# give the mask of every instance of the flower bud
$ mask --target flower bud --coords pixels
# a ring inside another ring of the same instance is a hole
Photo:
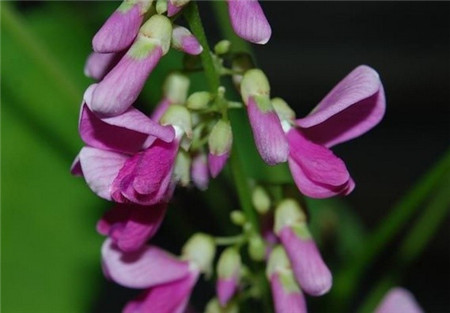
[[[201,92],[195,92],[191,94],[188,98],[186,102],[186,106],[191,110],[201,110],[207,108],[209,103],[211,99],[211,95],[209,92],[203,91],[199,91]]]
[[[250,69],[245,73],[241,82],[241,93],[243,101],[247,104],[250,96],[255,96],[260,95],[269,96],[270,92],[270,86],[266,76],[260,69]]]
[[[164,83],[163,89],[163,93],[165,97],[169,100],[171,104],[177,104],[182,105],[185,103],[190,83],[190,81],[188,77],[182,74],[174,72],[168,75]]]
[[[190,2],[190,0],[169,0],[168,3],[168,17],[171,17],[178,13],[182,8]]]
[[[154,15],[144,23],[139,32],[146,37],[156,40],[161,48],[164,55],[169,51],[171,39],[172,29],[172,24],[170,20],[166,17],[162,15]]]
[[[221,306],[225,306],[229,301],[236,291],[239,282],[241,271],[241,258],[239,253],[236,248],[230,247],[225,249],[220,256],[217,266],[217,272],[218,278],[216,286],[217,295]]]
[[[258,235],[253,235],[249,240],[248,251],[251,259],[255,260],[256,261],[260,261],[264,259],[266,249],[265,244],[262,238]]]
[[[173,179],[177,182],[182,186],[185,187],[189,185],[190,181],[190,171],[191,159],[189,155],[186,151],[183,150],[179,150],[175,163],[174,171],[173,175]]]
[[[284,199],[277,207],[275,213],[275,217],[274,230],[277,234],[285,227],[289,227],[298,224],[306,222],[306,216],[304,212],[297,201],[293,199]]]
[[[230,213],[230,218],[233,224],[240,226],[243,226],[246,222],[246,218],[242,211],[235,210]]]
[[[176,133],[176,138],[181,138],[184,132],[187,137],[191,137],[192,133],[192,126],[191,115],[188,110],[184,107],[180,105],[170,105],[162,117],[160,122],[162,126],[169,125],[174,126]]]
[[[215,245],[214,240],[211,236],[201,233],[196,233],[186,242],[182,249],[182,258],[190,261],[192,265],[196,266],[201,271],[209,275],[212,269],[212,262],[215,255]]]
[[[277,97],[272,99],[271,100],[272,105],[279,117],[281,121],[287,121],[291,122],[291,121],[295,120],[296,115],[295,113],[285,101],[281,98]]]
[[[232,79],[235,86],[238,90],[240,90],[240,86],[243,76],[244,73],[250,69],[254,67],[254,65],[250,54],[246,53],[239,53],[233,58],[232,63],[232,70],[241,74],[233,74]]]
[[[167,12],[168,6],[167,0],[157,0],[156,5],[156,10],[157,14],[163,14]]]
[[[264,188],[260,186],[256,186],[253,190],[252,195],[252,203],[258,213],[263,214],[267,213],[269,210],[271,205],[271,201],[269,196],[265,189]]]
[[[231,43],[230,41],[226,40],[221,40],[215,45],[214,50],[217,55],[220,55],[228,53],[230,51]]]
[[[224,167],[227,160],[228,159],[232,144],[232,130],[229,121],[219,120],[213,128],[209,136],[208,140],[209,150],[208,161],[210,172],[212,177],[216,177]]]
[[[195,36],[186,28],[181,26],[175,26],[173,30],[172,37],[172,44],[173,48],[191,55],[199,55],[203,51],[202,47]]]
[[[191,178],[194,184],[197,188],[201,190],[205,190],[208,188],[209,180],[209,174],[208,169],[207,158],[205,154],[203,153],[198,153],[193,159],[191,169]]]
[[[237,305],[235,302],[231,302],[226,305],[227,306],[222,307],[219,303],[218,299],[216,298],[212,298],[207,304],[205,309],[205,313],[239,313],[239,310]]]

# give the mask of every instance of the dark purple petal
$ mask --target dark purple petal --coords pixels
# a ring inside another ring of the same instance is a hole
[[[331,91],[307,117],[297,120],[297,125],[303,128],[302,131],[309,139],[319,144],[329,147],[350,140],[363,134],[379,123],[385,112],[385,97],[383,88],[378,73],[368,66],[363,65],[356,68],[334,87]]]

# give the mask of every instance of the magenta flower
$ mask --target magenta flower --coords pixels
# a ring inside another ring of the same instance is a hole
[[[167,13],[168,17],[171,17],[175,15],[181,11],[183,7],[184,7],[191,1],[189,0],[168,0],[167,7]]]
[[[203,153],[199,153],[193,157],[191,168],[191,178],[193,183],[197,188],[201,190],[205,190],[208,188],[209,180],[208,164],[206,155]]]
[[[102,53],[92,52],[88,57],[85,65],[84,72],[85,75],[98,81],[102,79],[120,60],[123,56],[123,53],[119,52],[115,53]]]
[[[144,246],[138,251],[130,253],[125,253],[117,248],[110,239],[105,240],[102,250],[102,260],[105,276],[123,286],[131,288],[147,289],[124,307],[124,312],[143,313],[148,312],[161,313],[182,312],[186,309],[191,292],[199,277],[202,272],[208,272],[215,252],[214,243],[210,237],[202,234],[195,234],[183,247],[182,260],[177,259],[166,252],[154,246]]]
[[[232,131],[230,123],[228,121],[220,120],[214,125],[209,135],[208,142],[209,149],[208,160],[208,164],[211,176],[214,178],[220,173],[226,164],[227,159],[228,160],[231,149],[233,137],[232,136]]]
[[[139,28],[143,20],[144,15],[153,1],[145,0],[143,1],[124,1],[119,7],[108,19],[96,34],[93,39],[92,43],[94,51],[100,53],[105,53],[118,52],[129,47],[137,35]]]
[[[381,121],[385,111],[385,98],[383,88],[378,74],[370,67],[363,65],[356,68],[334,87],[331,91],[307,117],[295,120],[295,113],[281,100],[272,101],[281,119],[289,145],[289,166],[295,182],[302,193],[313,198],[324,198],[342,194],[347,195],[354,189],[354,183],[343,161],[332,153],[330,147],[362,135]]]
[[[125,252],[135,251],[139,249],[151,238],[155,235],[164,217],[167,207],[166,203],[161,203],[153,206],[141,206],[133,204],[118,204],[104,214],[102,218],[97,224],[97,230],[99,233],[110,237],[118,248]]]
[[[276,313],[306,313],[307,311],[306,302],[303,294],[296,281],[295,281],[289,261],[284,250],[281,246],[276,246],[270,254],[266,271],[266,274],[271,286],[272,294]]]
[[[216,285],[216,289],[217,295],[219,302],[222,307],[226,306],[229,301],[238,289],[241,273],[241,258],[239,252],[234,247],[229,247],[223,251],[219,259],[217,267],[217,274],[218,276]]]
[[[195,36],[186,28],[181,26],[174,26],[172,34],[172,47],[178,50],[186,53],[192,55],[199,55],[203,51],[202,47]]]
[[[285,199],[278,205],[275,215],[275,231],[284,247],[291,263],[297,281],[303,290],[307,293],[314,296],[319,296],[328,292],[332,285],[332,275],[322,258],[318,249],[310,233],[306,223],[306,217],[296,201],[291,199]]]
[[[169,49],[172,26],[170,20],[166,17],[159,15],[154,15],[142,26],[136,39],[131,47],[118,63],[103,79],[94,90],[92,96],[92,100],[89,104],[92,111],[101,116],[115,116],[124,112],[134,103],[141,91],[148,77],[163,55],[167,53]]]
[[[423,313],[424,311],[417,302],[413,295],[407,290],[402,288],[397,287],[391,289],[385,296],[374,312],[377,313],[396,313],[400,312],[405,313]]]
[[[227,0],[228,4],[229,14],[232,26],[236,34],[242,38],[253,43],[264,44],[268,42],[271,36],[271,28],[257,0]]]

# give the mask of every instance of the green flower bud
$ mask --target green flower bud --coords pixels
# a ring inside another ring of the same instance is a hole
[[[184,106],[178,105],[170,105],[167,110],[162,117],[160,121],[161,125],[170,125],[174,126],[176,133],[176,137],[180,138],[184,132],[188,138],[192,137],[192,126],[191,115],[188,110]]]
[[[214,50],[216,54],[220,55],[225,54],[229,52],[231,46],[231,42],[227,40],[221,40],[215,45]]]
[[[215,254],[215,245],[214,240],[211,236],[201,233],[196,233],[186,242],[182,249],[182,259],[188,260],[194,264],[204,273],[208,275],[212,272],[212,262],[214,258]]]
[[[217,265],[217,274],[220,279],[227,279],[240,276],[241,262],[241,257],[237,249],[232,247],[229,247],[223,251],[219,258]]]
[[[207,304],[205,309],[205,313],[239,313],[239,309],[236,303],[232,301],[228,302],[226,306],[225,307],[221,307],[217,298],[212,298]]]
[[[244,75],[241,84],[241,93],[243,101],[247,104],[249,96],[258,96],[256,95],[265,96],[270,96],[270,86],[266,76],[260,69],[249,69]]]
[[[209,92],[203,91],[199,91],[201,92],[196,92],[191,94],[188,98],[186,104],[187,107],[192,110],[199,110],[207,108],[209,103],[211,99],[211,95]]]
[[[154,39],[161,48],[164,55],[169,51],[172,33],[172,24],[170,20],[166,17],[162,15],[154,15],[148,19],[141,27],[139,33],[144,36],[149,38]]]
[[[271,205],[271,201],[269,196],[265,189],[264,188],[260,186],[256,186],[253,190],[252,195],[252,201],[253,205],[258,213],[263,214],[267,213],[269,210]]]
[[[231,148],[233,136],[232,138],[232,130],[229,121],[219,120],[214,126],[211,131],[208,140],[209,150],[211,154],[218,155],[222,155],[229,152]]]
[[[182,105],[185,103],[190,83],[188,77],[182,74],[178,73],[171,73],[166,79],[164,83],[163,90],[165,96],[174,104],[178,104]]]
[[[185,151],[180,149],[177,155],[175,163],[173,176],[175,180],[175,181],[179,182],[180,185],[184,187],[188,186],[190,182],[190,176],[191,158],[189,154]]]
[[[282,98],[276,97],[278,98],[275,98],[271,99],[272,105],[279,117],[281,121],[285,120],[290,121],[295,120],[296,116],[295,113],[289,106]]]
[[[264,242],[260,235],[253,235],[249,240],[248,251],[250,258],[256,261],[261,261],[264,259],[265,255],[266,247]]]
[[[278,205],[275,211],[275,215],[274,230],[277,235],[284,227],[302,224],[305,224],[307,219],[304,212],[297,201],[293,199],[285,199]]]
[[[246,222],[246,218],[242,211],[235,210],[230,213],[230,218],[233,224],[240,226],[243,226]]]
[[[167,10],[168,7],[167,0],[157,0],[156,5],[156,12],[159,14],[164,14]]]

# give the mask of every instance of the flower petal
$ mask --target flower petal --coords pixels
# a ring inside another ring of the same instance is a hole
[[[267,43],[271,36],[271,28],[260,5],[257,0],[228,0],[229,15],[233,29],[237,35],[244,39],[253,43],[263,44]]]
[[[78,176],[82,177],[83,175],[83,174],[79,158],[79,156],[78,154],[72,163],[70,170],[71,174],[75,176]]]
[[[151,116],[151,119],[156,122],[159,122],[161,118],[167,110],[171,104],[171,101],[167,98],[163,98],[157,105],[153,112]]]
[[[224,168],[229,157],[229,153],[225,153],[221,155],[217,155],[210,153],[208,155],[208,164],[210,173],[212,177],[213,178],[217,177],[222,170]]]
[[[306,302],[304,296],[300,289],[294,291],[286,290],[284,286],[280,277],[280,273],[274,273],[271,277],[270,281],[273,299],[274,303],[275,313],[307,313]]]
[[[206,190],[208,187],[209,181],[208,164],[207,159],[204,153],[200,153],[193,157],[191,168],[191,178],[194,184],[198,189],[202,190]]]
[[[162,55],[162,51],[159,46],[155,46],[149,50],[145,56],[138,58],[128,53],[124,55],[117,65],[112,69],[98,85],[93,92],[91,102],[86,103],[90,109],[98,115],[103,117],[115,116],[124,112],[134,103],[141,91],[148,77],[159,61]]]
[[[217,281],[216,287],[217,295],[219,302],[222,307],[226,306],[229,301],[233,296],[236,291],[238,286],[238,282],[237,277],[232,277],[228,279],[219,278]]]
[[[281,123],[276,112],[272,109],[263,112],[259,107],[252,95],[248,100],[247,109],[249,120],[251,125],[256,146],[260,155],[267,164],[274,165],[286,161],[289,153],[289,146],[282,128]]]
[[[339,158],[334,155],[332,151],[327,148],[309,141],[302,133],[300,130],[293,128],[286,134],[290,149],[290,158],[298,164],[309,179],[319,184],[328,185],[338,187],[344,185],[349,181],[350,177],[344,162]]]
[[[152,120],[136,109],[132,108],[129,109],[119,116],[107,118],[99,118],[84,104],[81,112],[79,129],[80,135],[83,140],[87,145],[101,149],[116,151],[122,153],[132,154],[150,146],[156,138],[169,142],[173,140],[175,133],[173,127],[169,126],[162,126]]]
[[[122,57],[124,53],[115,53],[117,52],[109,53],[102,53],[92,52],[88,57],[84,69],[84,74],[88,77],[92,78],[96,80],[101,80],[118,62]]]
[[[194,55],[199,55],[203,51],[202,47],[195,36],[186,28],[181,26],[175,26],[173,30],[172,37],[172,46],[176,49],[189,54]]]
[[[198,278],[198,272],[191,272],[188,276],[180,280],[165,284],[156,286],[150,289],[150,290],[139,296],[139,298],[128,303],[124,309],[124,313],[145,313],[149,312],[156,313],[184,313],[193,288]]]
[[[143,152],[137,154],[128,160],[120,171],[113,183],[112,190],[112,197],[118,202],[127,202],[128,200],[141,205],[152,205],[163,201],[167,201],[166,197],[169,189],[176,155],[178,150],[178,142],[174,141],[170,143],[167,143],[157,140],[152,146]]]
[[[147,288],[162,284],[173,282],[186,277],[190,274],[188,262],[179,260],[163,250],[154,246],[145,246],[138,251],[129,253],[124,253],[115,245],[111,239],[106,239],[102,247],[102,263],[108,277],[115,282],[123,286],[131,288]]]
[[[362,135],[379,123],[385,112],[385,97],[383,88],[378,73],[368,66],[363,65],[356,68],[334,87],[331,91],[318,105],[309,115],[296,121],[297,125],[303,128],[302,130],[308,138],[317,143],[330,147]]]
[[[314,241],[311,237],[307,238],[303,238],[293,231],[291,227],[287,226],[280,231],[279,236],[289,258],[291,262],[293,271],[298,282],[303,290],[310,295],[315,296],[319,296],[328,292],[332,285],[332,276],[327,266],[326,266]]]
[[[96,34],[93,39],[92,43],[94,51],[101,53],[106,53],[117,52],[125,49],[131,45],[138,32],[144,16],[141,14],[139,5],[136,4],[130,8],[123,10],[119,7],[108,19]]]
[[[79,154],[81,167],[85,179],[89,187],[99,196],[107,200],[111,200],[111,187],[114,180],[125,163],[128,158],[127,156],[113,152],[103,150],[90,147],[83,147]]]
[[[396,287],[398,288],[392,288],[385,296],[379,305],[374,312],[377,313],[396,313],[400,312],[405,313],[424,313],[423,309],[421,308],[412,294],[407,290],[402,288]]]

